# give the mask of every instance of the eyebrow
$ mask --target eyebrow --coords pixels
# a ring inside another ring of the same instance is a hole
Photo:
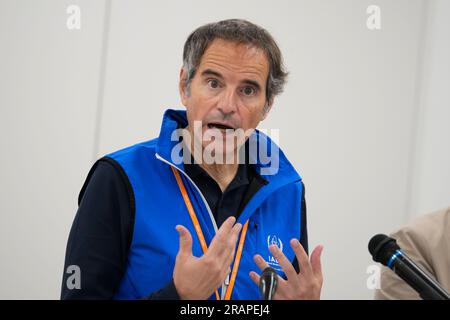
[[[211,69],[205,69],[201,74],[201,76],[208,76],[208,75],[212,76],[216,76],[217,78],[224,79],[224,77],[218,72]],[[257,81],[249,79],[245,79],[240,82],[252,85],[258,89],[259,91],[261,88],[261,86]]]

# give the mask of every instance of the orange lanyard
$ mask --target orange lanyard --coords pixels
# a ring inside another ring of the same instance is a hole
[[[205,254],[208,248],[201,228],[199,222],[197,218],[191,202],[180,175],[178,171],[171,166],[173,172],[187,208],[195,229],[200,242],[203,253]],[[230,300],[232,291],[234,286],[243,250],[246,234],[248,227],[248,220],[244,225],[242,231],[239,242],[231,275],[230,282],[225,294],[225,300]],[[221,299],[216,289],[215,293],[217,301]]]

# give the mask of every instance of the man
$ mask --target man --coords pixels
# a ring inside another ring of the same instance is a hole
[[[62,299],[259,299],[259,275],[252,269],[271,266],[280,274],[275,299],[319,299],[322,277],[320,258],[322,247],[317,247],[308,259],[307,251],[306,207],[302,180],[293,167],[273,142],[255,128],[267,115],[273,104],[275,96],[281,92],[287,74],[283,71],[281,51],[267,31],[245,20],[232,19],[206,25],[194,30],[185,43],[179,84],[180,98],[187,111],[166,110],[159,137],[113,153],[97,161],[91,170],[79,195],[79,208],[68,241],[65,266],[76,265],[81,269],[81,289],[70,289],[67,285],[69,274],[63,276]],[[259,157],[262,150],[271,151],[272,164]]]
[[[450,292],[450,207],[425,215],[416,219],[407,225],[394,232],[391,236],[395,239],[404,252],[415,262],[419,265],[446,290]],[[375,291],[375,299],[380,300],[388,299],[393,300],[414,300],[421,299],[418,293],[398,276],[389,268],[383,267],[381,275],[380,289]]]

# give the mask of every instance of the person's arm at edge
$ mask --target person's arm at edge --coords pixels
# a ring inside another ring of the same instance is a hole
[[[78,210],[68,239],[61,293],[61,299],[112,299],[115,294],[124,274],[134,226],[134,203],[127,185],[127,179],[111,158],[101,158],[92,168],[80,193]],[[163,288],[143,298],[144,299],[161,300],[180,299],[172,280]],[[71,274],[66,272],[69,265],[77,265],[80,269],[81,289],[74,288],[70,289],[66,284]]]

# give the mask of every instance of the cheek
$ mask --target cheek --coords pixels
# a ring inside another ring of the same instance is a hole
[[[251,99],[243,99],[241,102],[241,114],[245,114],[246,118],[255,120],[256,119],[258,123],[262,118],[265,102],[265,98],[262,97],[264,96],[258,96],[260,97],[255,97]]]
[[[246,130],[252,128],[252,129],[257,127],[259,123],[262,119],[262,111],[256,108],[254,109],[249,109],[245,108],[241,110],[242,127]]]
[[[191,116],[194,120],[200,120],[204,119],[207,114],[217,105],[218,97],[212,97],[209,95],[202,94],[201,92],[197,92],[191,95],[187,108],[190,112]]]

